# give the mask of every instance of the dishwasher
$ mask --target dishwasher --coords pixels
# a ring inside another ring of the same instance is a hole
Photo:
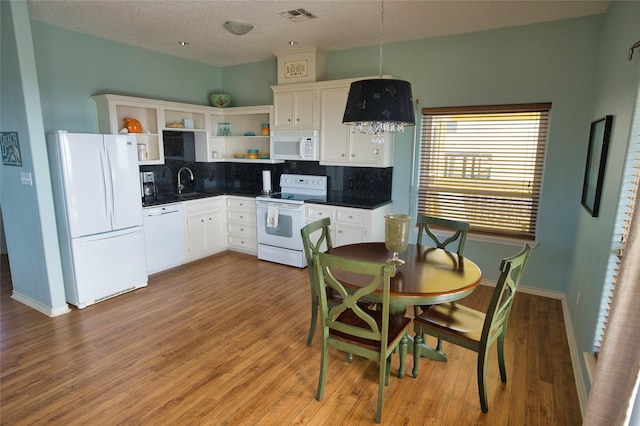
[[[143,223],[145,240],[147,267],[147,273],[151,274],[159,272],[182,264],[186,257],[186,250],[184,220],[184,207],[182,203],[175,203],[143,208]]]

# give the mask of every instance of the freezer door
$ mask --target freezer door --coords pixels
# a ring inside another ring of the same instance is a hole
[[[55,182],[61,182],[62,186],[59,191],[64,198],[70,236],[72,238],[106,232],[112,230],[110,212],[107,195],[110,185],[104,172],[103,165],[104,152],[103,135],[95,134],[73,134],[61,132],[50,136],[55,144],[55,156],[59,157],[55,166],[58,177]]]
[[[137,146],[135,136],[129,135],[104,135],[104,142],[106,154],[106,162],[111,178],[111,194],[107,194],[107,198],[112,200],[111,213],[112,226],[114,230],[122,229],[142,225],[142,206],[140,192],[140,182],[137,155]]]
[[[80,309],[99,301],[147,285],[147,273],[143,231],[141,226],[121,231],[116,231],[105,234],[80,238],[72,240],[72,246],[74,262],[74,283],[65,283],[67,301]],[[67,285],[74,285],[70,289]]]

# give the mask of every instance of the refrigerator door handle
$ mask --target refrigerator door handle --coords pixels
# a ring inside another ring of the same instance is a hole
[[[110,197],[112,193],[110,182],[110,176],[107,176],[108,168],[105,163],[106,163],[106,151],[103,143],[101,143],[99,151],[99,155],[102,178],[102,185],[103,187],[105,216],[112,224],[112,214],[111,203]]]
[[[105,153],[103,161],[103,174],[107,187],[106,193],[107,197],[106,203],[108,211],[108,215],[113,227],[115,209],[114,200],[115,196],[114,193],[115,181],[114,183],[115,176],[113,176],[112,170],[111,159],[109,151],[103,141],[102,152]]]

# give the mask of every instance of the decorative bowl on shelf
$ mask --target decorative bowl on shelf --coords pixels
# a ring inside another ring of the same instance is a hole
[[[269,159],[270,157],[269,153],[263,153],[259,154],[259,159]]]
[[[227,94],[210,94],[210,101],[213,107],[220,107],[224,108],[229,106],[231,101],[231,95]]]
[[[234,158],[239,159],[245,158],[245,154],[233,154]]]

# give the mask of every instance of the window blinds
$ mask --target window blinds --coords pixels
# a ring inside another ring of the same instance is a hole
[[[419,182],[418,213],[426,215],[468,221],[473,231],[530,239],[534,239],[535,234],[551,103],[535,104],[439,108],[426,108],[422,110],[421,144]]]

